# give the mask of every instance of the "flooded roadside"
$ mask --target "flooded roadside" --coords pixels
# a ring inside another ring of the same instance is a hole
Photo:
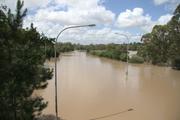
[[[74,52],[70,53],[67,53],[61,57],[58,63],[58,102],[59,114],[63,119],[70,120],[88,120],[125,111],[131,108],[134,110],[132,111],[126,112],[109,117],[103,118],[103,120],[176,120],[180,119],[180,114],[179,116],[180,108],[180,93],[179,95],[180,87],[180,75],[179,71],[172,70],[171,68],[154,66],[150,65],[143,65],[129,64],[129,71],[128,80],[124,79],[127,77],[125,75],[127,64],[122,62],[117,61],[104,58],[100,58],[92,55],[88,55],[84,52]],[[38,94],[42,95],[49,103],[47,108],[42,112],[45,114],[55,114],[54,103],[54,77],[49,83],[48,87],[44,90],[40,91]],[[53,66],[52,62],[47,63]]]

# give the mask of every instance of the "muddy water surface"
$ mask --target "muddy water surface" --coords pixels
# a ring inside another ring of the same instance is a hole
[[[129,64],[129,74],[127,80],[125,75],[127,64],[122,62],[117,61],[104,58],[100,58],[92,55],[88,55],[84,52],[74,52],[70,53],[67,53],[61,56],[58,62],[58,102],[59,114],[63,119],[70,120],[88,120],[99,117],[104,116],[108,116],[99,120],[180,120],[180,71],[176,71],[166,67],[161,67],[149,65],[143,65]],[[54,78],[49,82],[49,86],[44,90],[39,92],[38,94],[42,95],[49,103],[48,107],[42,112],[45,114],[55,114],[54,99]],[[53,62],[47,63],[53,68]],[[126,111],[131,108],[134,110],[132,111]]]

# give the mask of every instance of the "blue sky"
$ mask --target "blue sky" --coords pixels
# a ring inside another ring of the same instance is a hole
[[[116,13],[116,14],[120,14],[119,13],[126,10],[127,9],[132,9],[137,7],[145,9],[144,10],[144,12],[149,14],[152,15],[152,19],[155,20],[159,18],[159,16],[169,13],[171,13],[171,11],[169,11],[165,10],[165,4],[161,5],[155,5],[153,0],[106,0],[104,3],[104,4],[106,7],[108,9]],[[132,2],[133,1],[135,2]]]
[[[130,41],[133,42],[139,42],[142,34],[147,33],[151,31],[155,24],[161,25],[165,24],[171,19],[173,11],[180,2],[180,0],[24,0],[25,6],[29,11],[27,16],[24,22],[24,27],[29,27],[30,23],[34,23],[38,30],[43,33],[50,37],[56,37],[56,36],[60,30],[67,26],[73,25],[96,24],[97,26],[93,28],[81,28],[68,30],[63,33],[60,37],[58,41],[67,42],[79,43],[84,44],[96,44],[105,43],[103,44],[112,43],[124,43],[128,41],[122,36],[114,34],[116,32],[127,35],[131,38]],[[15,1],[9,0],[0,0],[7,4],[10,8],[15,9]]]

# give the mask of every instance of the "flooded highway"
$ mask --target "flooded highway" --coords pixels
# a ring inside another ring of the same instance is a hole
[[[97,119],[106,120],[180,120],[180,71],[173,70],[168,67],[162,67],[150,65],[142,64],[129,64],[129,72],[127,80],[126,77],[126,72],[127,64],[124,62],[103,58],[98,57],[86,54],[85,52],[76,52],[67,53],[63,54],[59,59],[58,64],[58,103],[59,115],[62,119],[71,120],[93,120]],[[48,103],[48,107],[43,111],[43,114],[55,114],[54,93],[54,77],[49,83],[48,87],[44,90],[38,91],[38,94],[43,96]],[[49,61],[47,65],[53,66],[54,65],[53,61]]]

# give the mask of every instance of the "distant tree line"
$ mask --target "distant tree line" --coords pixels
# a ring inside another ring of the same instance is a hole
[[[92,45],[94,44],[88,45],[75,45],[75,49],[82,50],[86,50],[87,52],[88,53],[102,57],[104,57],[118,60],[125,61],[123,62],[127,61],[127,56],[129,60],[130,59],[130,62],[135,63],[143,63],[144,61],[142,57],[138,56],[134,56],[133,55],[132,60],[129,57],[127,53],[130,53],[128,52],[129,50],[133,51],[137,51],[138,50],[141,45],[142,47],[142,43],[132,43],[128,44],[128,51],[127,50],[127,44],[116,44],[113,43],[109,44],[102,44]]]

